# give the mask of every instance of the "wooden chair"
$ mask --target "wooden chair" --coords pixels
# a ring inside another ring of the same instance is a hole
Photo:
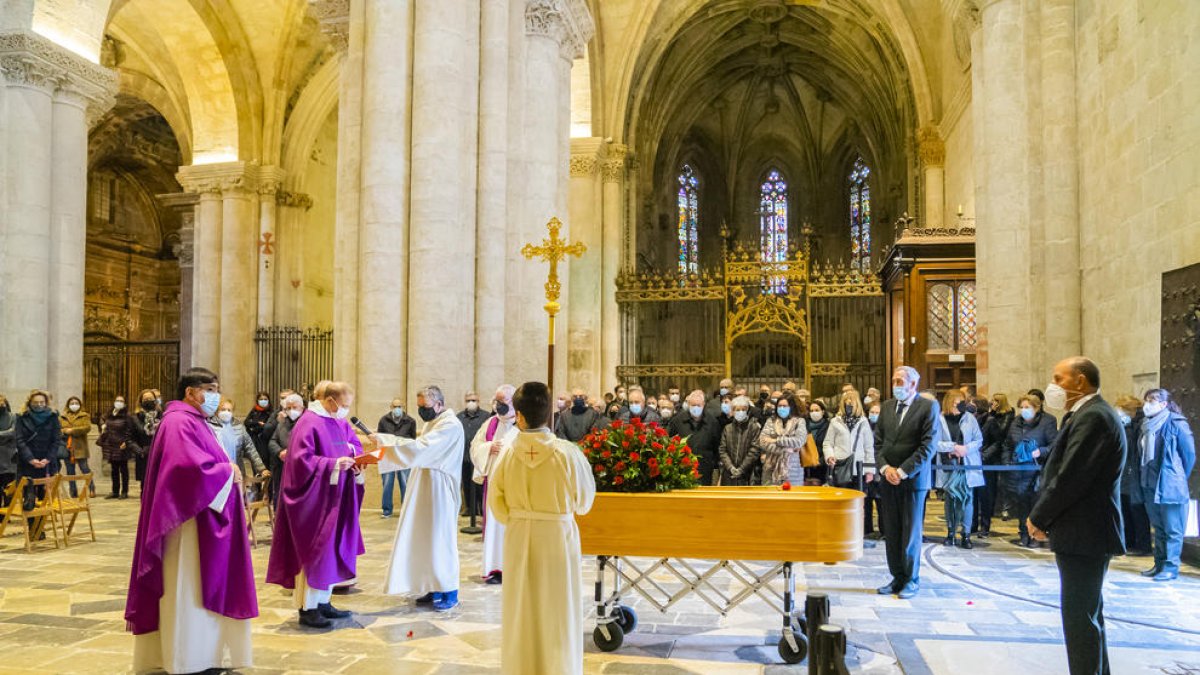
[[[57,516],[64,529],[63,536],[64,547],[69,546],[69,539],[73,533],[73,528],[80,513],[85,513],[87,517],[91,542],[96,540],[90,505],[90,482],[93,478],[91,472],[73,475],[60,475],[61,480],[56,505]],[[77,489],[78,497],[71,497],[65,487],[72,484],[82,484]],[[70,522],[65,518],[70,515]]]
[[[265,509],[269,524],[273,529],[273,508],[269,500],[270,488],[272,476],[267,476],[262,478],[248,478],[246,484],[247,488],[253,487],[257,489],[257,498],[252,502],[248,492],[245,501],[248,533],[253,547],[257,547],[258,540],[255,525],[259,512]]]
[[[61,476],[57,475],[45,478],[32,479],[22,476],[12,487],[12,499],[0,522],[0,537],[10,523],[20,521],[24,526],[25,546],[26,552],[32,552],[34,546],[44,532],[46,521],[50,521],[55,549],[59,549],[58,523],[56,509],[59,500],[57,496]],[[27,485],[44,487],[43,498],[36,500],[33,509],[23,509],[23,495]],[[36,519],[31,526],[27,519]]]

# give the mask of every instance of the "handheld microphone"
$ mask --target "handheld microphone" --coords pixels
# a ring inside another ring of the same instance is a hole
[[[356,417],[351,417],[350,420],[351,424],[361,431],[364,435],[371,436],[373,433]]]

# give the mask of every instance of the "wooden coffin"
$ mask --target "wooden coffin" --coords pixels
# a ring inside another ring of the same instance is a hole
[[[864,493],[855,490],[825,487],[794,487],[786,492],[777,487],[704,487],[665,493],[598,493],[591,512],[578,518],[583,554],[595,555],[832,563],[857,559],[862,553]]]

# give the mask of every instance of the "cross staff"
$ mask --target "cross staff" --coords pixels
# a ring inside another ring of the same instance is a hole
[[[547,384],[553,396],[554,387],[555,318],[561,307],[559,300],[561,288],[558,278],[557,269],[558,262],[568,256],[580,257],[586,250],[586,246],[581,242],[570,243],[558,237],[563,223],[553,216],[548,223],[549,237],[543,240],[540,246],[526,244],[520,252],[527,259],[540,258],[550,265],[549,275],[544,287],[547,301],[544,308],[548,315],[549,334],[548,341],[548,367]]]

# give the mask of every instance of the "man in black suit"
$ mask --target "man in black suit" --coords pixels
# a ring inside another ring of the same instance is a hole
[[[1126,437],[1116,411],[1099,396],[1100,374],[1096,364],[1084,357],[1072,357],[1056,364],[1052,383],[1046,390],[1046,405],[1068,411],[1044,469],[1041,492],[1026,524],[1032,537],[1040,542],[1049,539],[1060,574],[1060,604],[1070,675],[1106,675],[1111,671],[1107,653],[1103,609],[1102,585],[1111,557],[1125,553],[1119,489],[1126,453]]]
[[[877,590],[881,595],[895,594],[902,599],[912,598],[919,590],[919,564],[926,496],[931,486],[931,461],[934,456],[940,410],[936,401],[920,397],[917,392],[920,377],[916,370],[906,365],[895,369],[892,380],[894,399],[883,405],[875,431],[875,458],[881,468],[879,485],[881,526],[885,535],[887,561],[892,580]]]

